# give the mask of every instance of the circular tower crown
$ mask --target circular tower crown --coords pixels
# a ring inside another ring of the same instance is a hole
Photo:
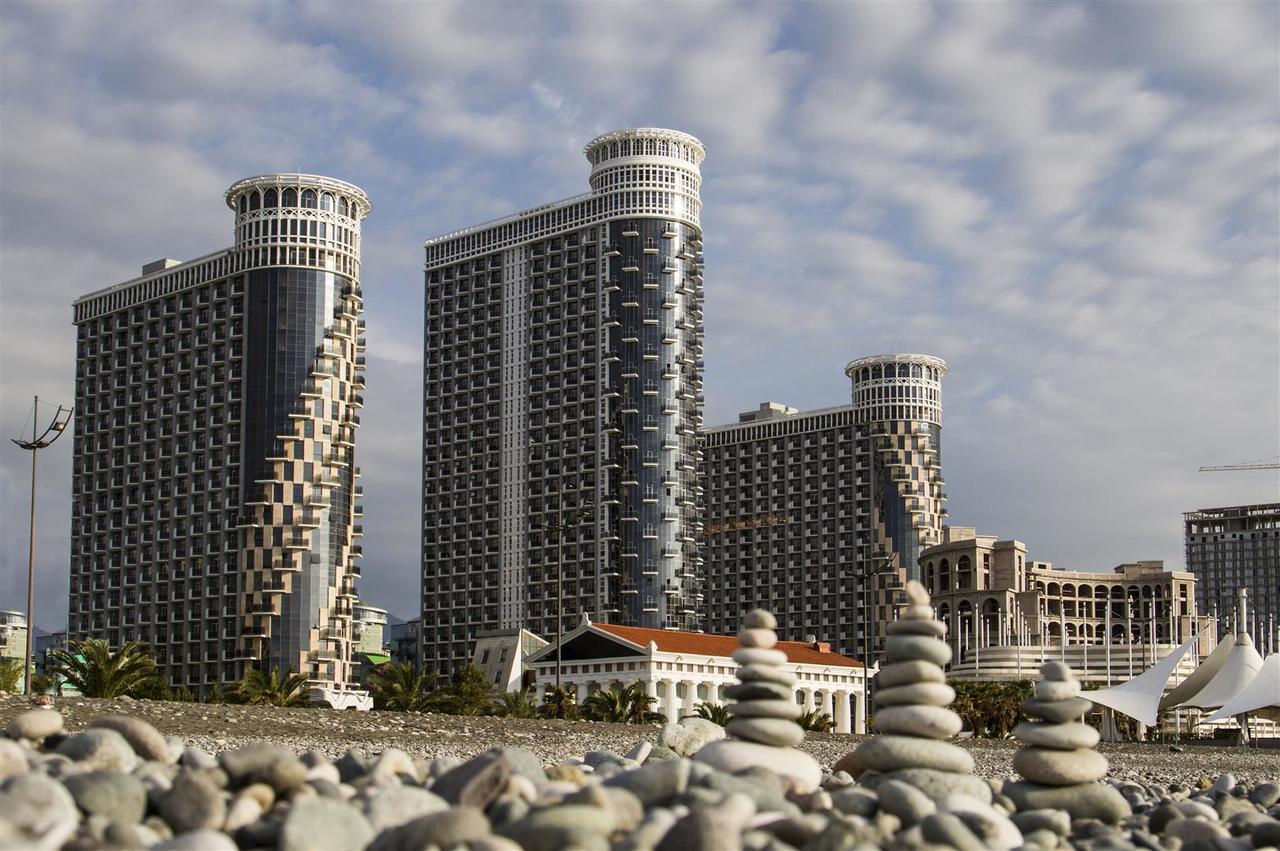
[[[235,244],[251,258],[245,268],[280,265],[316,267],[340,272],[354,278],[359,278],[361,220],[372,210],[369,198],[359,187],[341,180],[317,175],[277,173],[246,178],[236,182],[225,193],[225,202],[236,213]]]
[[[935,356],[920,354],[902,353],[870,356],[857,359],[847,365],[845,373],[851,380],[855,419],[860,422],[896,420],[915,420],[941,426],[941,380],[949,371],[944,360]]]
[[[597,137],[585,146],[584,153],[592,165],[590,181],[594,193],[604,193],[636,190],[668,192],[671,203],[667,206],[696,225],[699,221],[701,176],[699,166],[706,154],[705,147],[695,136],[678,131],[659,128],[632,128],[610,132]]]

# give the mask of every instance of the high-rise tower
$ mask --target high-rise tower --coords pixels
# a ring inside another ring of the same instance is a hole
[[[134,639],[150,646],[169,683],[199,691],[238,680],[248,667],[305,673],[312,685],[335,693],[351,685],[351,621],[360,549],[358,469],[352,459],[364,383],[364,331],[360,285],[360,228],[371,207],[363,190],[340,180],[303,174],[268,174],[236,182],[224,197],[235,216],[235,245],[187,262],[163,260],[144,266],[142,276],[80,298],[73,308],[78,334],[69,631],[72,638],[105,638],[113,647]]]
[[[924,548],[940,542],[946,497],[941,469],[941,381],[948,371],[945,361],[934,356],[918,354],[889,354],[860,358],[849,363],[844,371],[852,381],[852,394],[858,445],[858,467],[867,480],[860,490],[860,524],[857,560],[874,571],[875,624],[882,626],[892,620],[896,592],[907,580],[920,578],[919,555]],[[876,647],[884,632],[877,629]]]
[[[704,548],[707,629],[716,633],[737,632],[742,614],[760,606],[784,614],[790,640],[828,640],[842,653],[863,658],[874,654],[894,613],[894,590],[918,575],[920,550],[940,540],[944,495],[940,463],[941,379],[948,369],[941,359],[927,355],[897,354],[863,358],[850,363],[845,372],[853,381],[853,404],[804,412],[772,402],[740,415],[738,423],[709,427],[701,432],[704,453],[702,473],[707,511]]]
[[[426,242],[423,471],[422,657],[428,668],[447,671],[469,657],[477,630],[523,626],[543,636],[554,636],[558,609],[566,630],[588,613],[597,621],[686,630],[697,625],[697,439],[702,403],[702,243],[699,223],[702,144],[692,136],[671,130],[640,128],[605,134],[586,145],[592,191]],[[546,527],[560,519],[572,520],[561,536]]]

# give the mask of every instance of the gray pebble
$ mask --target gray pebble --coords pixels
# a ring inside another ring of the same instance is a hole
[[[61,714],[51,709],[33,709],[21,713],[13,717],[6,726],[6,733],[11,738],[39,741],[62,732],[64,723]]]
[[[120,733],[109,729],[90,729],[69,737],[58,746],[57,752],[80,764],[81,768],[87,770],[111,770],[129,772],[137,765],[138,759],[133,749]]]
[[[293,803],[282,825],[278,846],[281,851],[346,851],[363,847],[374,837],[374,831],[368,820],[357,811],[344,803],[321,797],[312,797]]]
[[[168,742],[151,724],[136,718],[121,716],[105,716],[94,719],[89,725],[89,729],[111,729],[121,734],[141,759],[169,763],[173,761],[170,757]]]
[[[68,777],[64,784],[81,810],[88,815],[101,815],[116,822],[139,823],[145,814],[147,803],[147,791],[142,782],[133,776],[112,771],[92,771]]]
[[[221,827],[226,817],[226,806],[221,790],[197,773],[188,771],[179,775],[161,802],[160,814],[176,833],[201,830],[214,830]]]

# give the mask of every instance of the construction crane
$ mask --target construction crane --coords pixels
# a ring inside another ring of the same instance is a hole
[[[1257,470],[1280,469],[1280,456],[1272,456],[1272,457],[1244,463],[1227,465],[1207,466],[1199,466],[1199,472],[1234,471],[1247,470]]]

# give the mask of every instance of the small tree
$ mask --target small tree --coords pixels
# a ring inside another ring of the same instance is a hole
[[[23,669],[23,661],[15,658],[0,658],[0,691],[11,693],[18,691]]]
[[[694,710],[694,716],[705,719],[724,727],[733,717],[727,705],[719,704],[711,702],[702,702],[697,705]]]
[[[436,700],[432,701],[443,712],[456,715],[482,715],[490,711],[493,703],[493,687],[484,672],[473,663],[468,662],[453,672],[447,685],[439,692]]]
[[[376,669],[369,678],[369,685],[376,709],[396,711],[422,711],[428,708],[430,703],[428,691],[438,675],[432,672],[419,673],[408,663],[387,662]]]
[[[502,692],[497,695],[494,706],[494,714],[502,717],[521,718],[532,718],[538,716],[538,705],[533,701],[531,689],[524,689],[516,692]]]
[[[276,668],[272,668],[268,674],[254,668],[247,671],[243,679],[230,690],[228,697],[232,702],[244,704],[284,707],[301,707],[310,705],[310,701],[305,691],[306,676],[289,672],[283,674]]]
[[[32,688],[31,690],[33,694],[47,694],[54,690],[56,682],[55,678],[45,673],[35,672],[32,676]]]
[[[48,653],[52,670],[61,676],[85,697],[114,698],[148,691],[161,681],[151,654],[139,642],[128,642],[113,654],[106,641],[99,639],[88,639],[83,641],[71,641],[68,648],[55,648]]]

